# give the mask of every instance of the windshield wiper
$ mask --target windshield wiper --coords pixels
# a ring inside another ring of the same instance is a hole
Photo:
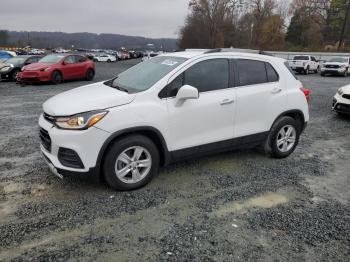
[[[112,87],[124,92],[129,93],[129,90],[126,89],[122,87],[118,86],[113,86],[112,84]]]

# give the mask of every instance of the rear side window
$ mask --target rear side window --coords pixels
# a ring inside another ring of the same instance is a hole
[[[260,84],[268,82],[268,80],[265,67],[265,62],[253,60],[240,59],[236,61],[239,78],[239,86],[244,86],[249,85]]]
[[[297,81],[298,79],[294,72],[290,67],[289,63],[286,61],[284,64],[287,68],[289,71],[293,76]]]
[[[187,84],[197,88],[199,92],[204,92],[216,90],[225,89],[229,87],[229,61],[226,59],[211,59],[213,60],[208,60],[200,62],[194,65],[185,72],[184,80],[185,84]]]
[[[270,63],[265,63],[266,67],[266,69],[267,77],[269,82],[275,82],[279,81],[279,77],[277,73]]]

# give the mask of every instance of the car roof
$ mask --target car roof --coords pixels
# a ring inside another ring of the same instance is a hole
[[[268,55],[261,54],[257,53],[253,53],[251,52],[255,50],[250,50],[250,52],[246,52],[232,51],[215,52],[215,50],[209,51],[211,50],[204,50],[199,49],[195,50],[189,50],[177,52],[162,54],[160,56],[178,57],[182,58],[193,59],[191,58],[209,57],[214,55],[217,56],[224,56],[222,57],[231,56],[243,56],[249,58],[264,58],[268,60],[271,60],[283,62],[287,60],[280,58]]]

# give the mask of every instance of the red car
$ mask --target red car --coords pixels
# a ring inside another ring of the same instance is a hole
[[[19,75],[18,80],[20,83],[47,82],[51,82],[55,84],[58,84],[64,80],[79,79],[85,79],[89,81],[93,80],[95,73],[95,64],[90,60],[80,55],[68,54],[51,54],[44,57],[37,62],[23,67]]]

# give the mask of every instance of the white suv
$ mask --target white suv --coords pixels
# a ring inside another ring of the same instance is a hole
[[[308,102],[309,93],[293,75],[285,60],[265,55],[230,52],[224,52],[219,50],[201,51],[197,50],[160,55],[127,70],[114,79],[74,89],[56,96],[43,103],[44,112],[39,118],[41,145],[41,150],[47,163],[55,174],[61,177],[72,174],[85,176],[91,174],[95,177],[102,178],[112,187],[119,190],[130,190],[138,188],[148,183],[157,172],[159,167],[176,161],[226,150],[232,150],[242,146],[256,146],[263,145],[267,153],[274,157],[281,158],[286,157],[293,152],[298,143],[300,135],[306,126],[309,119]]]

